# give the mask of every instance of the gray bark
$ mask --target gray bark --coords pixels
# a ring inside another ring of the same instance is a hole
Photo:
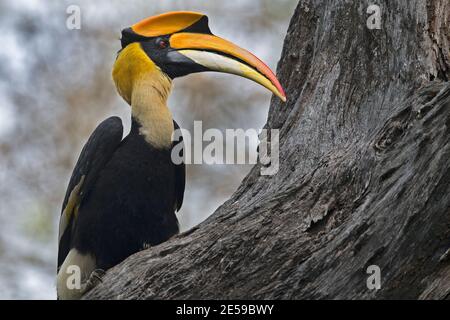
[[[377,1],[381,8],[381,30],[371,30],[365,25],[369,15],[366,11],[372,1],[315,1],[301,0],[292,18],[277,73],[287,91],[288,102],[285,106],[277,99],[272,100],[267,128],[280,129],[280,170],[276,176],[260,176],[261,165],[255,166],[235,194],[204,223],[162,245],[134,255],[108,272],[103,283],[85,297],[89,299],[227,299],[231,298],[278,299],[377,299],[396,298],[449,299],[450,289],[450,62],[449,52],[450,4],[448,0]],[[367,268],[372,264],[381,268],[381,290],[367,289]]]

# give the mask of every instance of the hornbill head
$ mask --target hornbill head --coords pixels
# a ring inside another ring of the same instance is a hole
[[[208,25],[208,17],[202,14],[193,12],[170,12],[145,19],[122,31],[122,49],[119,53],[118,59],[143,59],[143,55],[151,61],[150,65],[159,70],[171,79],[198,72],[213,71],[238,75],[252,80],[267,88],[282,100],[286,102],[286,96],[281,85],[270,68],[255,56],[244,49],[222,38],[213,35]],[[127,50],[135,52],[132,55]],[[131,69],[128,67],[120,69]]]

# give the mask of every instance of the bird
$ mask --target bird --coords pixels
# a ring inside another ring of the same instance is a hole
[[[58,299],[65,300],[79,299],[102,281],[105,272],[135,253],[164,242],[180,232],[176,214],[182,206],[186,181],[185,164],[172,162],[171,153],[175,144],[172,140],[173,133],[179,129],[167,104],[173,80],[194,73],[211,71],[232,74],[250,79],[263,86],[285,102],[286,95],[278,79],[268,66],[248,51],[212,33],[207,16],[201,13],[188,11],[175,11],[148,17],[122,31],[121,48],[114,63],[112,76],[117,92],[131,108],[131,130],[124,139],[122,120],[117,117],[111,117],[99,124],[83,147],[70,179],[62,207],[59,226],[56,291]]]

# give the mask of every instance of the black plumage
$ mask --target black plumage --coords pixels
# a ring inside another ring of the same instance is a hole
[[[179,231],[175,210],[181,208],[185,185],[185,164],[175,165],[171,159],[171,148],[158,149],[149,144],[139,132],[140,124],[133,120],[130,134],[122,140],[123,129],[121,120],[113,116],[100,124],[91,136],[82,151],[72,175],[63,205],[63,215],[75,187],[81,183],[75,207],[66,224],[60,227],[60,237],[58,259],[58,270],[71,249],[75,249],[80,253],[95,256],[97,268],[106,270],[120,262],[130,255],[141,250],[145,247],[162,243]],[[178,125],[174,122],[176,130]]]

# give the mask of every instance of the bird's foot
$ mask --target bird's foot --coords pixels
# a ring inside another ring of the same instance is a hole
[[[85,294],[103,282],[103,278],[106,273],[104,270],[100,269],[95,269],[91,274],[89,278],[83,286],[82,290],[83,294]]]

